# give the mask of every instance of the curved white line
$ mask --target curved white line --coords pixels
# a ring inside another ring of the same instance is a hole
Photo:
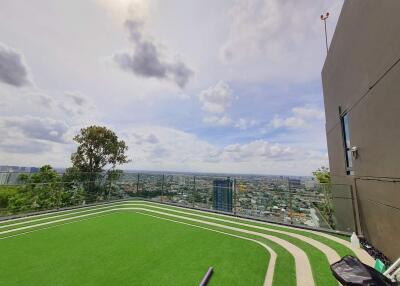
[[[270,259],[267,268],[264,281],[263,286],[272,286],[274,270],[277,256],[275,251],[265,244],[257,240],[245,237],[224,232],[208,228],[187,223],[169,219],[147,214],[142,213],[138,212],[139,214],[150,216],[183,224],[215,232],[250,241],[254,242],[264,247],[270,254]],[[68,223],[78,222],[83,220],[75,220],[78,218],[86,217],[95,215],[108,213],[108,212],[128,210],[135,210],[148,211],[147,209],[139,208],[116,208],[112,209],[94,212],[87,214],[70,217],[37,224],[26,226],[4,231],[0,232],[0,234],[4,234],[16,231],[33,228],[40,226],[44,226],[52,224],[59,222],[65,222],[63,221],[74,220]],[[23,232],[25,233],[14,235],[8,236],[0,239],[10,238],[19,235],[31,233],[32,232]],[[46,228],[42,228],[39,230],[48,229]],[[157,212],[163,214],[165,213]]]
[[[322,237],[327,238],[344,246],[352,250],[361,261],[366,264],[373,267],[375,262],[373,258],[362,248],[353,248],[349,242],[335,236],[322,232],[313,230],[305,229],[301,229],[289,226],[283,225],[279,225],[267,222],[261,221],[257,221],[257,223],[283,228],[296,230],[299,231],[311,233]],[[251,222],[255,222],[254,220],[238,217],[234,218],[238,220]],[[140,201],[146,204],[155,205],[160,205],[159,203],[147,201]],[[217,213],[211,213],[214,215],[224,217],[232,217],[223,214]],[[194,209],[190,209],[191,212],[204,213],[204,211]],[[167,206],[172,208],[181,209],[185,209],[178,206],[168,205]],[[132,203],[139,202],[139,201],[131,201]]]
[[[191,221],[197,222],[235,231],[245,233],[251,234],[257,236],[262,237],[275,242],[279,244],[292,254],[295,260],[296,276],[297,285],[304,285],[311,286],[315,285],[310,264],[307,256],[305,252],[301,249],[295,245],[283,239],[270,235],[260,233],[252,231],[224,225],[192,218],[185,217],[168,213],[164,213],[159,211],[151,210],[143,208],[116,208],[116,210],[121,210],[127,209],[140,210],[147,211],[160,214]]]
[[[37,224],[25,226],[0,232],[0,234],[4,234],[13,232],[51,224],[54,223],[66,221],[89,216],[101,213],[111,212],[117,210],[124,210],[128,209],[137,210],[147,211],[160,214],[192,221],[198,222],[239,232],[246,233],[262,237],[275,242],[279,244],[283,247],[287,249],[293,256],[295,260],[296,274],[297,285],[305,285],[310,286],[314,285],[314,282],[310,264],[307,256],[304,251],[291,243],[287,241],[270,235],[262,234],[253,231],[245,230],[238,228],[210,222],[184,217],[177,215],[169,214],[158,211],[141,208],[131,208],[133,207],[125,208],[119,208],[117,207],[110,210],[101,210],[94,212],[73,217],[69,217],[52,221],[45,222]]]
[[[263,227],[239,222],[231,220],[222,219],[196,214],[197,213],[204,213],[204,211],[192,209],[186,212],[176,210],[178,209],[182,210],[183,208],[169,205],[165,208],[159,207],[160,204],[147,201],[125,201],[112,203],[104,205],[99,205],[88,207],[81,211],[68,210],[57,212],[57,215],[52,215],[48,213],[29,217],[28,216],[29,220],[13,224],[8,224],[0,227],[0,228],[26,224],[38,221],[42,221],[48,219],[52,219],[58,217],[62,217],[76,215],[72,217],[40,224],[18,228],[18,230],[31,228],[75,218],[77,214],[91,212],[99,213],[99,211],[106,209],[115,210],[110,208],[116,207],[137,205],[148,206],[155,208],[166,210],[177,213],[187,214],[219,221],[226,222],[269,231],[286,234],[299,239],[305,240],[321,250],[327,257],[329,262],[332,263],[341,258],[334,250],[322,243],[316,240],[303,235]],[[327,234],[305,229],[300,230],[302,231],[311,233],[325,237],[341,244],[353,250],[365,264],[373,264],[373,259],[364,250],[351,248],[349,243],[339,238]],[[253,222],[252,220],[244,218],[236,218],[236,220],[247,221]],[[223,214],[213,213],[213,215],[227,218],[227,216]],[[290,229],[296,229],[292,227],[280,225],[280,227]],[[267,222],[260,222],[261,224],[270,225],[275,225]],[[16,230],[9,230],[5,232],[0,232],[0,234],[14,231]],[[12,221],[26,219],[26,217],[24,218],[17,218]],[[29,219],[29,218],[41,217],[46,216],[43,218],[35,219]],[[92,215],[94,213],[90,213],[84,216]],[[61,212],[66,214],[58,215]]]
[[[0,230],[6,228],[10,228],[15,226],[29,224],[33,222],[43,221],[45,220],[49,220],[60,217],[73,216],[77,214],[92,212],[99,210],[110,209],[114,207],[115,206],[111,206],[105,205],[107,206],[100,206],[96,208],[91,208],[89,209],[79,210],[75,212],[70,212],[63,214],[57,214],[60,212],[56,212],[52,215],[35,219],[36,216],[29,220],[24,221],[11,224],[1,225],[0,226]],[[41,216],[43,215],[39,215],[37,216]]]
[[[161,209],[177,213],[185,214],[203,218],[210,219],[217,221],[225,222],[242,226],[250,227],[256,229],[265,230],[269,232],[281,233],[301,240],[306,242],[315,247],[319,250],[324,253],[327,258],[329,263],[331,264],[341,259],[335,250],[324,244],[314,239],[298,234],[269,228],[248,224],[239,222],[232,220],[212,217],[195,213],[188,212],[175,210],[161,207],[153,205],[149,207]],[[128,205],[141,206],[149,206],[148,204],[134,203]]]
[[[183,222],[156,216],[139,212],[136,212],[136,213],[156,218],[186,225],[193,227],[199,228],[218,233],[250,241],[254,242],[260,245],[266,249],[270,254],[270,258],[267,269],[264,281],[264,286],[271,286],[273,281],[273,277],[275,266],[277,256],[276,252],[267,245],[257,240],[229,233],[209,228],[191,224]]]

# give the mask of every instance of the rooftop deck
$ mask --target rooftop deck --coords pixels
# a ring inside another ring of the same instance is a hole
[[[5,220],[0,222],[0,245],[10,239],[22,236],[29,240],[29,235],[49,229],[57,229],[62,226],[81,222],[82,220],[89,221],[97,217],[117,213],[133,212],[147,218],[151,218],[174,224],[184,225],[188,227],[214,233],[236,239],[243,240],[258,246],[266,253],[267,261],[261,255],[250,261],[245,260],[247,256],[239,251],[236,260],[244,259],[249,266],[248,270],[257,276],[257,269],[263,268],[262,280],[260,284],[252,280],[251,285],[325,285],[338,285],[330,271],[329,265],[348,254],[356,255],[366,264],[372,265],[374,261],[364,250],[351,248],[350,243],[344,239],[327,233],[241,218],[215,213],[152,202],[145,200],[128,200],[79,208]],[[211,281],[211,285],[224,285],[218,283],[218,271],[225,272],[221,267],[215,267],[216,276]],[[174,255],[174,248],[180,247],[180,243],[168,242],[171,248],[170,254]],[[167,285],[179,285],[179,281],[174,281],[173,276]],[[249,285],[239,280],[230,285]],[[163,244],[163,237],[158,237],[159,244]],[[154,258],[155,263],[162,260],[162,257]],[[115,237],[115,244],[119,244],[118,237]],[[216,245],[215,253],[217,256],[219,249]],[[137,269],[132,271],[132,275],[137,271],[144,271]],[[125,227],[131,226],[128,221]],[[20,264],[24,266],[24,260]],[[135,235],[134,231],[131,235]],[[141,247],[137,245],[133,247]]]

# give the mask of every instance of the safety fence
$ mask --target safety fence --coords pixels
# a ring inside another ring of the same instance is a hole
[[[356,229],[355,224],[356,220],[355,203],[350,185],[325,184],[319,184],[310,178],[275,176],[216,176],[185,174],[140,173],[123,172],[109,173],[87,173],[59,174],[55,175],[8,172],[0,174],[0,215],[5,216],[51,209],[55,209],[130,198],[138,198],[188,207],[228,213],[234,215],[290,225],[349,233]]]

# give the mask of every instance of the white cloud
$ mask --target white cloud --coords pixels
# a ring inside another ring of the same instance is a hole
[[[316,121],[320,122],[325,118],[323,111],[314,107],[307,106],[303,107],[293,107],[291,111],[293,115],[285,118],[283,118],[279,115],[275,115],[273,119],[268,125],[267,129],[276,129],[280,128],[295,129],[299,129],[308,128],[313,125]]]
[[[200,138],[194,134],[171,128],[156,126],[148,126],[124,131],[124,136],[129,148],[130,157],[134,159],[131,165],[126,166],[126,168],[186,171],[221,172],[257,173],[278,174],[312,174],[310,172],[326,162],[327,158],[326,154],[316,151],[302,149],[295,146],[284,145],[260,139],[244,143],[229,144],[222,146],[218,146]],[[157,136],[157,142],[151,142],[145,139],[153,136]]]
[[[343,1],[333,1],[328,5],[322,1],[298,0],[294,1],[272,0],[238,0],[229,11],[229,32],[227,38],[220,51],[222,60],[229,69],[231,76],[241,80],[266,80],[272,82],[278,80],[297,82],[303,82],[313,79],[317,79],[325,56],[323,25],[319,17],[321,13],[327,10],[331,13],[328,23],[328,33],[331,38],[333,27],[330,23],[335,23],[339,15]],[[252,70],[243,70],[250,65]]]
[[[252,119],[251,120],[243,118],[241,118],[235,123],[235,127],[242,130],[245,130],[252,127],[256,126],[259,123],[256,120]]]
[[[280,128],[287,128],[294,129],[303,128],[308,126],[305,121],[304,119],[296,117],[288,117],[283,119],[276,115],[270,123],[270,126],[275,129]]]
[[[224,81],[220,81],[214,86],[212,86],[207,89],[202,91],[198,96],[200,101],[202,105],[202,109],[207,112],[212,113],[223,113],[231,103],[232,99],[232,91],[227,83],[223,82]]]
[[[212,145],[205,141],[198,138],[196,135],[171,128],[156,126],[146,126],[123,131],[125,139],[129,147],[130,157],[134,157],[134,168],[154,168],[154,163],[158,164],[159,169],[178,169],[183,170],[190,167],[191,169],[200,162],[204,161],[210,151],[215,149]]]
[[[325,114],[324,111],[316,108],[310,107],[296,107],[292,109],[293,114],[298,117],[309,119],[313,119],[322,120],[325,118]]]
[[[96,0],[99,4],[103,6],[110,15],[119,23],[124,21],[128,18],[132,18],[144,20],[148,17],[148,2],[140,0]]]
[[[77,91],[71,92],[47,91],[34,87],[17,90],[5,87],[0,87],[0,92],[2,95],[0,98],[0,112],[3,116],[22,117],[27,115],[35,117],[44,117],[51,118],[58,120],[66,121],[70,123],[82,123],[87,121],[87,118],[95,117],[97,114],[95,105],[89,97]]]
[[[0,156],[5,164],[30,165],[37,166],[43,164],[52,164],[56,166],[67,166],[70,162],[70,154],[74,151],[75,147],[72,141],[73,136],[83,127],[90,123],[95,123],[88,118],[96,114],[92,104],[85,96],[78,92],[52,92],[41,90],[33,85],[31,88],[20,90],[14,90],[10,88],[2,87],[0,89],[1,94],[0,103],[5,103],[4,106],[0,104],[0,132],[1,136],[0,145]]]
[[[203,122],[214,126],[227,126],[231,124],[232,123],[232,119],[229,116],[225,115],[221,116],[211,115],[212,116],[207,116],[203,118]]]
[[[287,146],[275,143],[271,143],[265,140],[256,140],[248,143],[242,144],[234,144],[226,146],[223,150],[223,155],[222,155],[225,160],[236,161],[240,162],[243,161],[250,161],[270,159],[273,160],[286,160],[292,157],[296,154],[293,149]]]
[[[292,99],[282,100],[277,98],[273,104],[267,104],[271,97],[259,95],[276,93],[276,97],[286,98],[284,89],[292,87],[292,81],[303,82],[298,87],[299,92],[312,89],[314,94],[319,94],[319,87],[308,86],[307,79],[319,80],[324,50],[323,27],[318,15],[327,9],[322,1],[307,1],[262,0],[211,1],[206,4],[189,1],[96,0],[92,1],[60,1],[49,14],[47,1],[32,4],[28,1],[9,1],[0,12],[0,25],[5,27],[2,41],[21,47],[40,87],[15,88],[13,84],[0,84],[0,117],[22,118],[29,117],[64,122],[68,128],[67,132],[56,127],[35,132],[28,132],[21,122],[0,132],[0,159],[6,164],[37,165],[47,163],[62,167],[70,163],[70,154],[75,147],[70,141],[79,129],[93,123],[110,126],[118,135],[127,136],[133,163],[126,167],[138,169],[253,173],[308,174],[312,163],[317,167],[326,161],[326,156],[317,151],[326,147],[321,116],[310,107],[301,106],[288,114],[279,114],[277,125],[298,126],[269,135],[268,140],[248,141],[258,137],[257,130],[263,123],[260,115],[273,116],[275,111],[293,104]],[[128,53],[131,72],[112,72],[102,59],[121,48],[130,48]],[[129,30],[131,37],[140,32],[140,55],[153,57],[143,65],[136,56],[137,43],[128,41],[122,25],[128,18],[146,25]],[[175,85],[184,85],[187,77],[175,63],[183,62],[197,73],[184,92]],[[329,8],[331,15],[327,26],[333,28],[338,10]],[[231,126],[211,131],[203,126],[205,120],[208,125]],[[47,33],[39,33],[48,22],[55,26]],[[109,11],[117,19],[116,23],[106,18]],[[340,1],[329,1],[330,5],[341,6]],[[132,131],[129,126],[146,126]],[[233,99],[240,95],[240,107]],[[305,102],[318,102],[313,98],[306,98]],[[150,76],[156,80],[144,80],[143,76]],[[19,18],[25,19],[30,25],[23,24]],[[78,91],[63,93],[71,88]],[[229,11],[229,17],[220,11]],[[99,10],[97,2],[104,4]],[[313,120],[319,124],[314,129]],[[43,57],[43,50],[50,51]],[[271,88],[271,81],[278,89]],[[175,127],[192,132],[179,131]],[[301,132],[292,136],[298,128]],[[22,53],[16,52],[21,60]],[[200,107],[204,114],[198,114]],[[234,95],[230,87],[235,87]],[[206,89],[200,97],[201,89]]]

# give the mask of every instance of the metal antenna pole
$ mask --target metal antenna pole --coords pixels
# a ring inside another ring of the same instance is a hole
[[[325,35],[326,45],[326,49],[328,55],[328,46],[327,31],[327,27],[326,20],[327,20],[329,16],[329,12],[325,12],[327,13],[325,15],[321,15],[320,18],[320,19],[324,21]]]

